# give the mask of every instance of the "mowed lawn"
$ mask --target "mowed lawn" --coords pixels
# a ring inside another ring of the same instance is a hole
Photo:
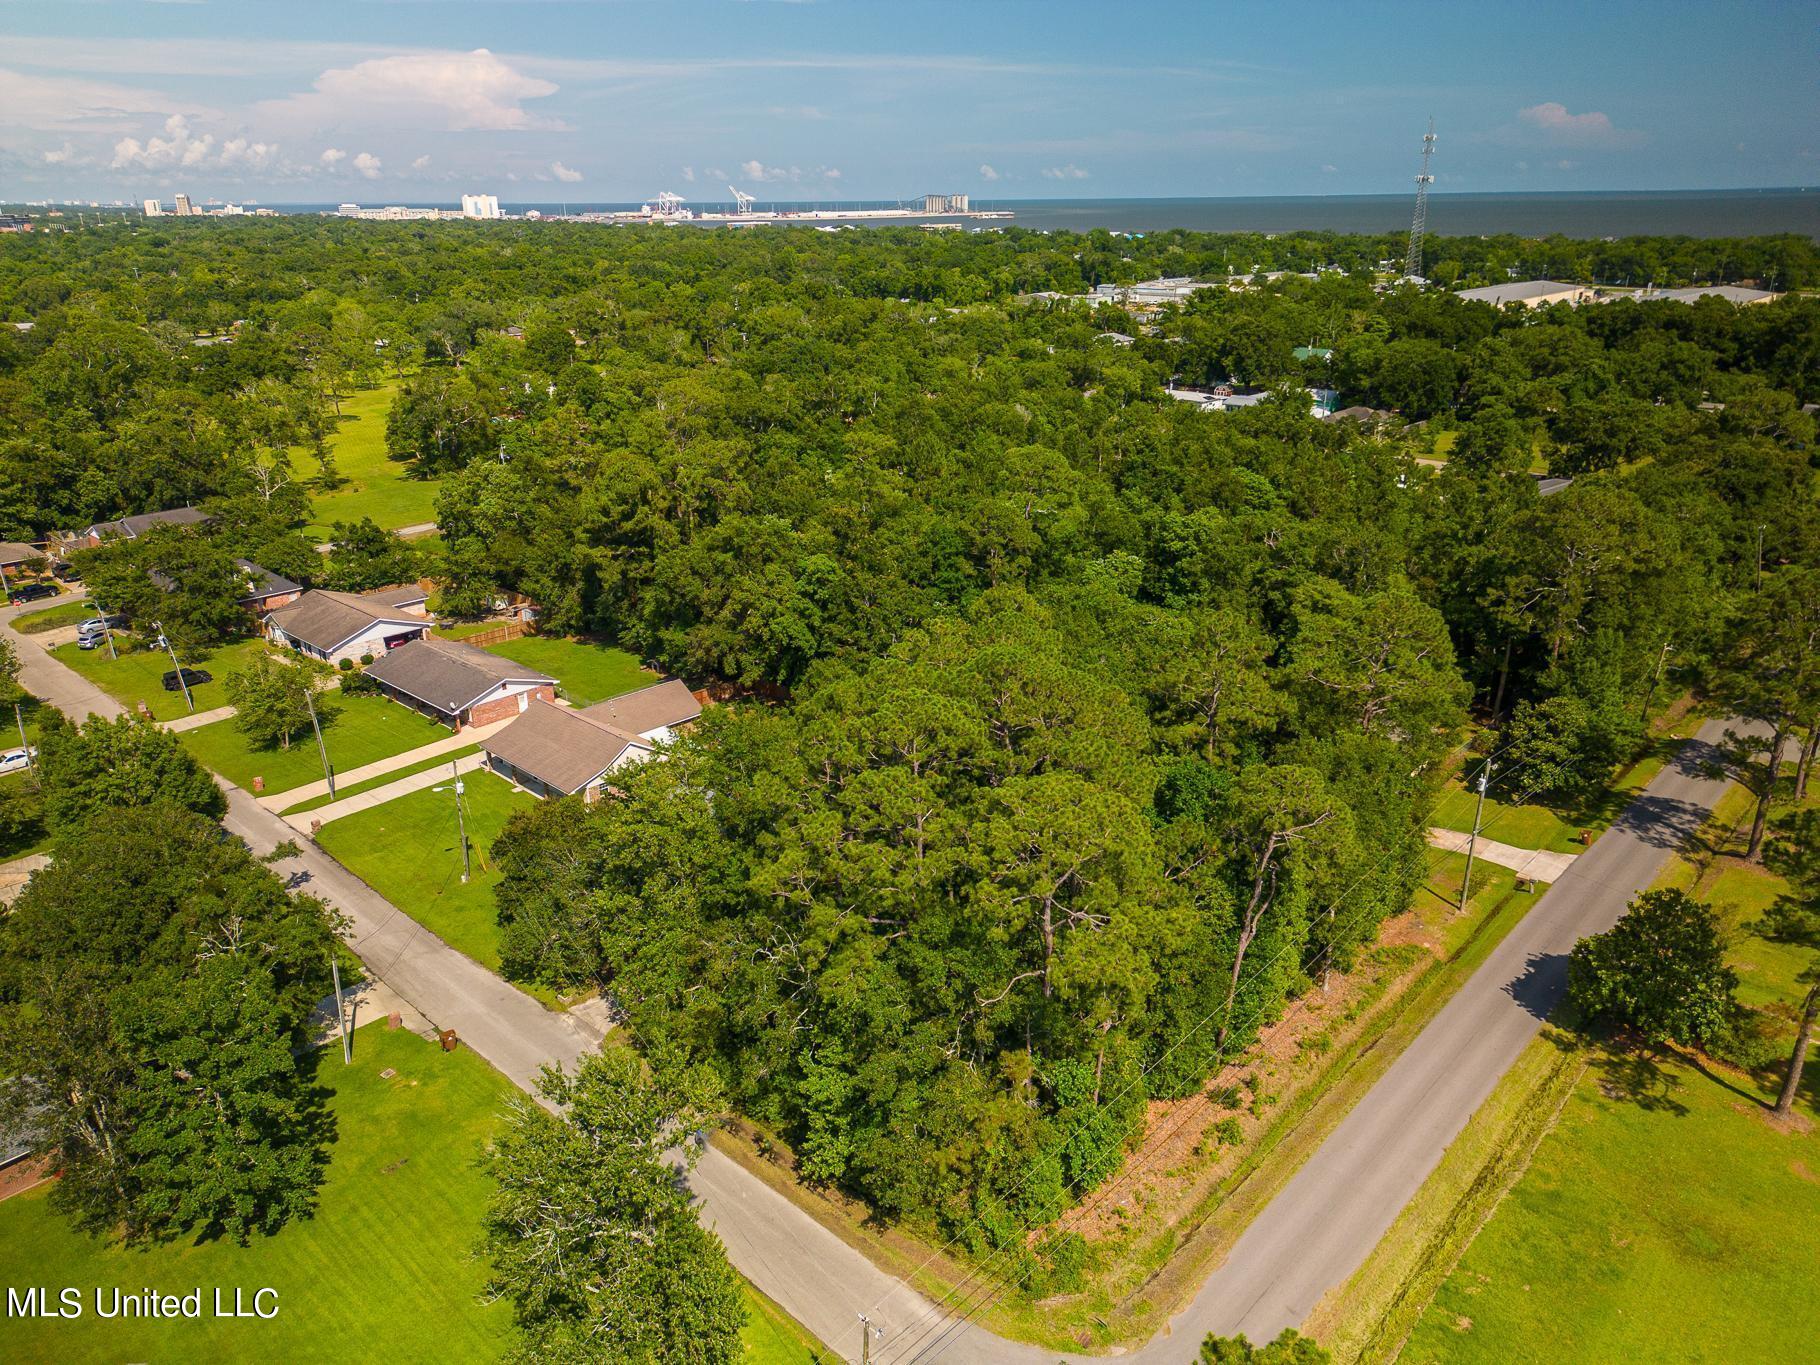
[[[346,697],[331,691],[325,704],[335,712],[322,731],[331,764],[339,774],[447,737],[450,730],[401,705],[375,695]],[[256,776],[264,779],[264,793],[281,792],[324,777],[315,739],[308,729],[293,737],[290,749],[255,747],[230,718],[182,733],[181,742],[205,766],[250,792]]]
[[[634,656],[623,649],[579,639],[531,635],[487,647],[491,651],[557,678],[563,696],[575,706],[584,706],[643,687],[660,680],[657,675],[645,670]]]
[[[320,845],[407,914],[455,948],[487,967],[497,971],[500,961],[493,893],[500,877],[492,865],[488,851],[512,814],[535,806],[537,799],[484,770],[464,774],[464,808],[472,869],[470,881],[461,883],[462,860],[454,793],[427,788],[323,825],[318,837]]]
[[[97,614],[86,596],[73,600],[66,596],[59,604],[22,614],[12,620],[14,630],[24,634],[35,634],[77,624]]]
[[[376,789],[429,770],[439,768],[447,771],[451,762],[479,752],[479,744],[474,744],[429,758],[415,761],[376,776],[354,783],[337,785],[334,800],[338,802]],[[281,813],[287,815],[316,810],[331,803],[331,798],[325,793],[284,808]]]
[[[116,657],[111,657],[105,643],[92,650],[82,650],[73,642],[50,650],[51,655],[94,683],[133,712],[142,701],[157,721],[173,720],[191,714],[181,690],[165,692],[160,679],[174,668],[168,652],[126,636],[115,636]],[[227,644],[205,653],[177,655],[184,668],[209,672],[212,681],[191,687],[196,713],[229,704],[224,679],[268,647],[260,638]]]
[[[1589,1069],[1527,1171],[1478,1236],[1419,1321],[1401,1358],[1404,1362],[1709,1361],[1793,1361],[1815,1359],[1812,1308],[1820,1299],[1820,1134],[1777,1131],[1765,1121],[1757,1100],[1678,1062],[1656,1066],[1617,1062]]]
[[[337,470],[346,482],[333,492],[311,491],[312,514],[304,534],[326,538],[334,521],[355,522],[368,517],[385,530],[434,521],[439,480],[412,478],[408,466],[387,457],[385,437],[386,419],[398,386],[388,383],[343,397],[340,419],[328,442]],[[308,449],[292,452],[298,472],[308,479],[318,474],[319,465]]]
[[[354,1064],[343,1066],[338,1047],[319,1053],[317,1080],[330,1091],[337,1132],[316,1215],[241,1248],[230,1240],[129,1250],[79,1234],[47,1207],[46,1186],[0,1203],[0,1263],[9,1268],[8,1283],[82,1287],[88,1308],[81,1320],[0,1320],[0,1356],[17,1361],[277,1360],[296,1362],[367,1360],[491,1361],[510,1348],[515,1334],[508,1305],[481,1302],[485,1263],[470,1254],[479,1233],[489,1184],[475,1162],[510,1093],[510,1084],[467,1048],[447,1054],[408,1032],[375,1023],[354,1032]],[[254,1290],[268,1285],[279,1291],[279,1314],[269,1321],[96,1319],[92,1292],[96,1285],[168,1292]]]

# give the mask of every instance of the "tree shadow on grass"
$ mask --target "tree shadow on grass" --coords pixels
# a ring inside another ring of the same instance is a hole
[[[1592,1058],[1591,1065],[1598,1074],[1600,1089],[1607,1098],[1633,1104],[1647,1112],[1659,1112],[1683,1116],[1691,1111],[1673,1095],[1682,1082],[1679,1077],[1662,1066],[1655,1058],[1640,1050],[1612,1048],[1599,1049]]]

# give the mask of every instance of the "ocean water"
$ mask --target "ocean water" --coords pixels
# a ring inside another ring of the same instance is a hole
[[[1820,239],[1820,188],[1788,189],[1574,193],[1430,194],[1427,229],[1432,235],[1562,235],[1581,238],[1634,235],[1743,236],[1795,232]],[[1285,232],[1305,229],[1344,232],[1401,232],[1408,228],[1413,202],[1408,194],[1375,196],[997,200],[973,199],[973,208],[1009,210],[1017,226],[1041,230],[1149,232],[1174,228],[1214,232]],[[513,215],[534,208],[546,214],[632,210],[637,204],[526,202],[501,205]],[[894,204],[876,201],[758,203],[757,208],[889,208]],[[333,211],[334,204],[273,205],[287,212]],[[732,203],[689,201],[696,211],[732,211]],[[905,218],[869,221],[873,224],[900,225],[938,219]]]

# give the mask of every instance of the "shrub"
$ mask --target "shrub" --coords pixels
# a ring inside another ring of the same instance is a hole
[[[376,694],[380,691],[378,681],[361,672],[349,671],[343,678],[340,688],[341,693],[345,696],[354,696]]]
[[[363,668],[372,665],[374,661],[374,655],[369,652],[361,655],[360,663]]]
[[[337,665],[338,669],[344,673],[352,672],[354,665],[351,659],[345,657],[340,659]]]

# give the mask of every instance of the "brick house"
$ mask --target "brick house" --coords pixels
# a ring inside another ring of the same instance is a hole
[[[490,723],[523,714],[533,701],[555,702],[555,679],[502,656],[467,644],[426,636],[395,647],[365,670],[388,697],[457,729]]]

